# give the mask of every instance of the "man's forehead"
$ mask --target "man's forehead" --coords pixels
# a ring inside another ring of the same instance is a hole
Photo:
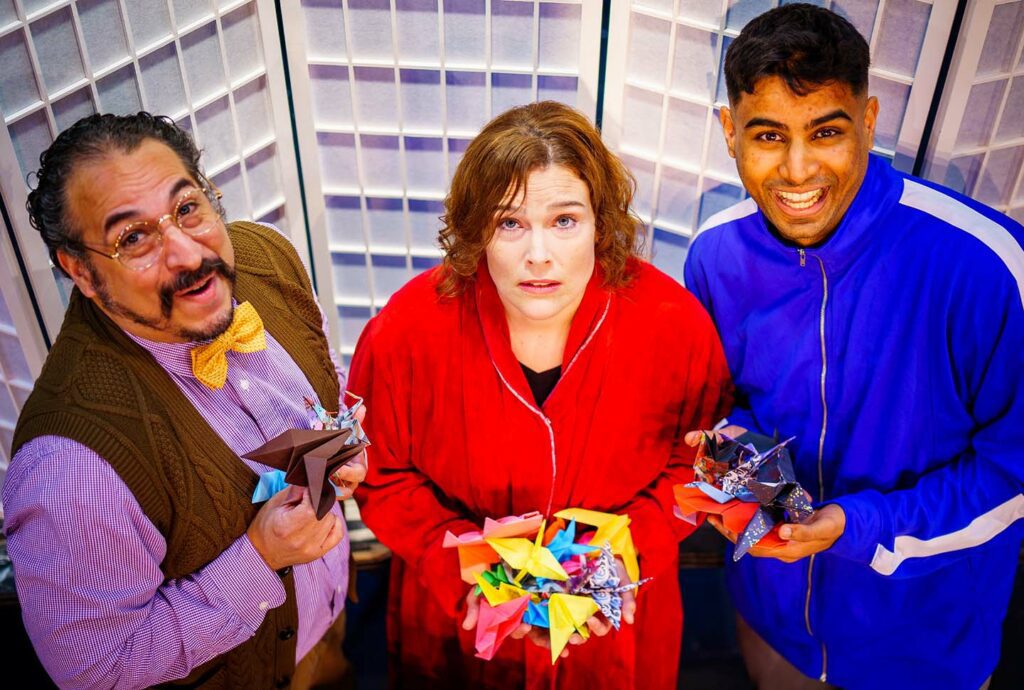
[[[82,162],[72,173],[67,189],[72,213],[88,227],[97,226],[104,233],[111,215],[126,216],[144,212],[144,207],[153,204],[166,204],[168,195],[172,196],[184,186],[196,184],[178,155],[167,145],[153,139],[146,139],[130,151],[114,148]]]
[[[796,93],[779,77],[766,77],[757,82],[753,93],[743,93],[737,101],[731,105],[733,111],[744,115],[744,120],[754,117],[766,117],[770,119],[789,122],[810,122],[831,113],[844,112],[851,115],[858,103],[867,100],[867,93],[854,94],[850,86],[841,82],[832,82],[820,85],[809,85],[805,93]]]

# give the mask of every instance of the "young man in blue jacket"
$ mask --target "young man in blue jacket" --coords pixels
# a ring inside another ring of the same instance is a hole
[[[727,145],[751,198],[711,218],[691,246],[684,281],[708,309],[720,332],[737,390],[737,404],[728,423],[763,434],[790,437],[797,477],[816,502],[817,514],[805,525],[783,525],[784,551],[755,550],[726,571],[738,613],[740,641],[749,670],[760,687],[978,688],[986,686],[999,657],[1001,628],[1011,592],[1024,523],[1024,230],[1018,223],[964,196],[895,171],[887,161],[870,153],[880,103],[867,93],[869,48],[850,23],[828,10],[806,5],[785,5],[751,21],[728,49],[725,66],[730,106],[720,112]]]

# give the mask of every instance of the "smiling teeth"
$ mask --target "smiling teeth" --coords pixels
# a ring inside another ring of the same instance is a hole
[[[776,193],[781,200],[789,207],[800,210],[812,207],[821,197],[824,191],[821,187],[817,189],[802,193],[795,193],[779,191],[777,189]]]

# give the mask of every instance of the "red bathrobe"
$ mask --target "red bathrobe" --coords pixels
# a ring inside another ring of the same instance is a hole
[[[687,430],[706,428],[721,416],[729,383],[726,363],[711,320],[697,301],[677,283],[650,265],[635,263],[632,284],[614,291],[604,289],[596,270],[572,323],[562,362],[562,376],[543,406],[538,407],[512,350],[503,306],[484,265],[473,286],[457,299],[440,299],[435,290],[440,268],[417,277],[398,292],[364,330],[352,359],[349,389],[367,400],[366,430],[371,440],[368,476],[356,493],[364,521],[393,552],[387,625],[392,678],[402,687],[587,688],[675,688],[682,630],[682,611],[677,572],[678,542],[694,529],[672,515],[672,485],[692,480],[693,451],[681,440]],[[549,652],[525,640],[506,640],[493,661],[474,658],[474,633],[460,630],[469,586],[461,580],[456,550],[442,548],[442,535],[479,529],[485,519],[538,510],[553,513],[570,506],[630,515],[642,576],[656,577],[639,592],[636,622],[602,638],[594,636],[552,667]]]

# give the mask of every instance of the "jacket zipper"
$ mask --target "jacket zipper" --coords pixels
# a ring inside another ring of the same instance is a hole
[[[821,271],[823,291],[819,320],[819,332],[822,360],[822,365],[820,381],[820,392],[823,409],[823,415],[821,431],[819,438],[818,459],[819,502],[824,501],[823,466],[823,451],[827,428],[827,419],[828,415],[826,393],[827,358],[825,336],[825,317],[828,298],[828,281],[823,262],[820,258],[815,256]],[[812,591],[812,578],[815,559],[815,555],[811,555],[809,560],[807,580],[807,590],[804,611],[805,624],[808,634],[814,639],[814,633],[809,616]],[[824,641],[820,641],[822,660],[822,670],[819,680],[823,683],[827,682],[827,650]],[[806,266],[806,255],[805,250],[801,248],[799,254],[801,267]]]

